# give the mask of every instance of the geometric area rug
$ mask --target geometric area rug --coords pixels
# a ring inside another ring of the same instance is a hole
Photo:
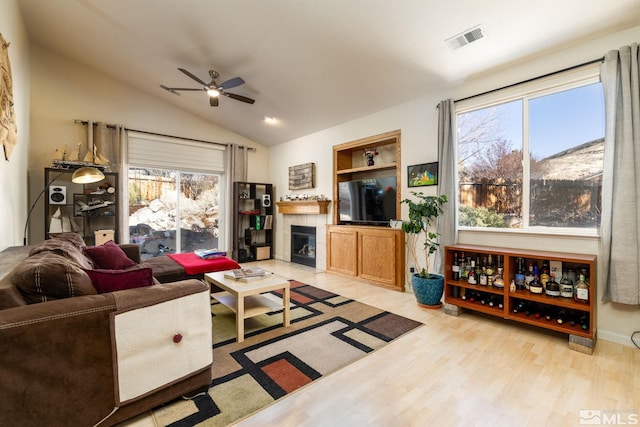
[[[291,295],[290,305],[291,327],[283,328],[281,310],[250,318],[245,320],[245,341],[239,344],[235,340],[235,314],[212,298],[213,368],[213,380],[208,392],[189,400],[179,399],[152,410],[156,424],[160,426],[226,426],[252,414],[295,391],[362,358],[423,324],[300,282],[293,280],[290,283]],[[281,302],[282,293],[274,291],[263,295]]]

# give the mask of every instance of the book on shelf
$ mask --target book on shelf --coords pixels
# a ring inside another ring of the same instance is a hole
[[[224,277],[244,281],[251,281],[260,279],[272,273],[266,271],[259,267],[254,267],[252,268],[244,268],[231,270],[224,273]]]

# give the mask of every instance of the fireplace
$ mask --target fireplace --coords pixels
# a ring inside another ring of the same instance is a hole
[[[291,262],[300,264],[316,268],[316,227],[291,225]]]

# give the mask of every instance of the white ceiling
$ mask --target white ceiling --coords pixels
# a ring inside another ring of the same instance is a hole
[[[636,0],[449,0],[19,0],[29,36],[32,41],[219,125],[257,142],[274,145],[424,96],[431,92],[444,90],[487,70],[497,69],[605,32],[633,27],[640,23],[640,1]],[[172,87],[199,87],[196,83],[178,71],[178,67],[187,69],[208,83],[208,69],[215,69],[221,74],[218,83],[240,75],[247,83],[228,91],[255,99],[255,104],[251,105],[223,97],[218,108],[210,107],[205,92],[185,92],[179,97],[159,88],[160,83]],[[444,41],[478,24],[483,26],[487,38],[453,51]],[[268,126],[263,122],[264,115],[277,117],[277,125]]]

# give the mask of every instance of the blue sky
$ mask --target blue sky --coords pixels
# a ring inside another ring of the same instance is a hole
[[[601,83],[597,83],[537,98],[531,99],[529,103],[529,138],[530,150],[536,159],[541,159],[564,150],[604,136],[604,101]],[[503,130],[507,139],[511,140],[513,148],[522,147],[521,102],[516,101],[501,106]]]

